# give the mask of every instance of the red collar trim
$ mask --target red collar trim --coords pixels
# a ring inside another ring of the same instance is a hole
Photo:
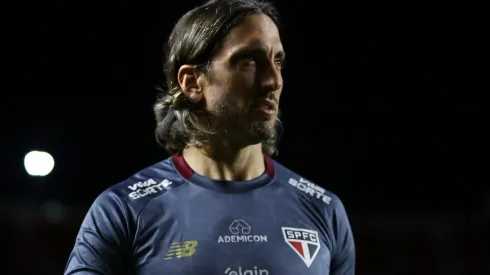
[[[194,173],[192,169],[185,160],[182,154],[180,152],[179,154],[175,154],[172,158],[176,169],[180,174],[183,177],[187,180],[189,180]],[[265,168],[265,172],[267,173],[269,177],[274,178],[275,176],[275,170],[274,165],[272,160],[269,156],[264,154]]]

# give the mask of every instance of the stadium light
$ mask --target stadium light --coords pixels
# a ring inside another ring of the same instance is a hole
[[[54,166],[54,159],[49,153],[40,151],[32,151],[27,153],[24,159],[24,166],[28,174],[32,176],[45,176],[49,174],[53,170]]]

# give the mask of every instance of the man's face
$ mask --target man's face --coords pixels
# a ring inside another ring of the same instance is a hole
[[[224,40],[221,48],[212,60],[210,74],[203,86],[203,90],[207,111],[213,114],[218,123],[219,127],[234,138],[239,138],[246,142],[258,143],[273,136],[275,132],[274,124],[278,114],[279,100],[281,94],[283,81],[281,71],[285,56],[279,33],[276,25],[268,16],[261,14],[255,14],[245,17],[243,22],[231,30]]]

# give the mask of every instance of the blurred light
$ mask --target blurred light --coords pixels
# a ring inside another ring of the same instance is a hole
[[[24,161],[24,165],[26,170],[29,175],[34,176],[45,176],[49,174],[53,170],[54,166],[54,159],[49,153],[40,151],[32,151],[25,155]]]

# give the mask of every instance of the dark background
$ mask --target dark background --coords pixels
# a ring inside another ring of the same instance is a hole
[[[283,97],[281,103],[285,133],[277,160],[293,170],[339,195],[346,206],[355,234],[358,256],[357,274],[419,274],[489,274],[490,190],[488,183],[488,132],[487,106],[483,99],[489,89],[481,84],[488,75],[488,64],[483,61],[484,38],[482,8],[441,3],[396,2],[390,3],[319,2],[305,1],[276,1],[286,26],[283,41],[288,56]],[[138,1],[116,3],[44,1],[5,8],[3,75],[2,106],[0,219],[1,223],[2,274],[62,274],[81,222],[91,203],[100,192],[145,167],[169,156],[154,143],[152,105],[157,97],[154,87],[162,81],[161,47],[177,19],[186,11],[196,5],[197,1]],[[55,169],[45,178],[29,177],[23,168],[23,157],[31,150],[46,150],[55,157]]]

